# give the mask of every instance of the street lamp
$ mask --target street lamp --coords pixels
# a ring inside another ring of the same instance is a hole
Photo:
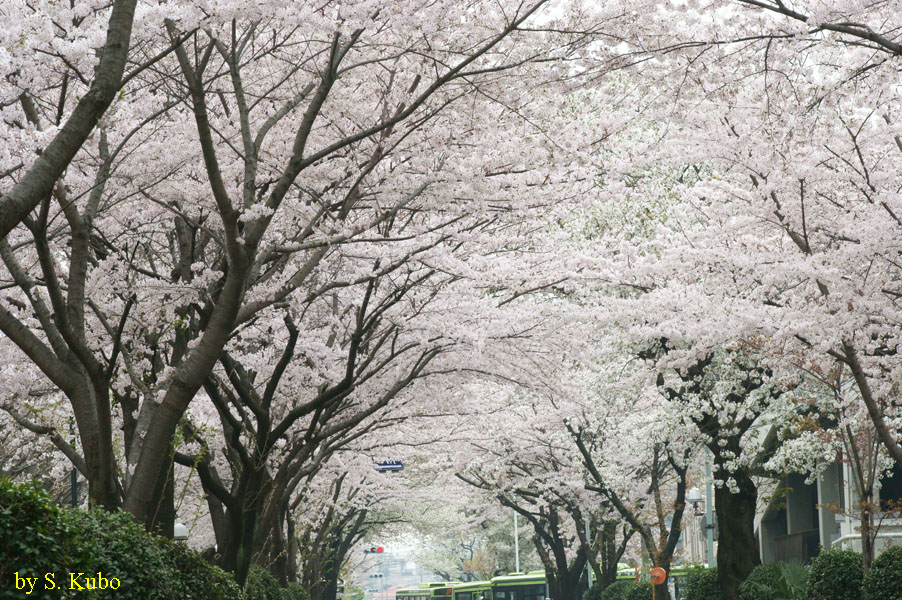
[[[687,491],[686,500],[692,505],[695,517],[700,517],[704,515],[699,506],[704,504],[704,500],[702,498],[701,492],[696,486]]]
[[[175,523],[173,530],[173,537],[174,541],[186,541],[188,538],[188,532],[187,528],[184,524],[180,523]]]

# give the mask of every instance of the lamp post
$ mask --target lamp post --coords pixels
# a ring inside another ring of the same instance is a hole
[[[515,560],[515,572],[519,573],[520,570],[519,553],[518,522],[518,516],[515,510],[514,512],[514,538]]]
[[[592,567],[590,562],[588,553],[591,552],[590,533],[590,526],[588,517],[585,521],[585,536],[587,544],[586,570],[587,576],[587,590],[592,588]]]
[[[71,505],[73,508],[77,507],[78,501],[78,491],[77,472],[74,464],[70,473],[71,501]],[[69,424],[71,439],[71,444],[74,450],[76,444],[74,426],[74,421],[71,416],[69,419]]]
[[[714,535],[712,487],[711,451],[706,446],[706,523],[708,562],[709,569],[716,566],[716,558],[714,554]]]

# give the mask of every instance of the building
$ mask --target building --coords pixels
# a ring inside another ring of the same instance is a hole
[[[851,482],[849,465],[838,461],[828,466],[813,482],[807,482],[805,476],[796,474],[788,475],[776,481],[770,490],[762,490],[771,498],[759,511],[755,523],[761,561],[765,563],[794,560],[808,561],[819,552],[821,547],[841,547],[861,551],[860,522],[858,503],[859,495]],[[877,554],[891,545],[902,545],[902,519],[898,509],[902,506],[902,469],[896,464],[888,477],[881,478],[877,486],[877,497],[882,510],[873,516],[877,532],[874,549]]]

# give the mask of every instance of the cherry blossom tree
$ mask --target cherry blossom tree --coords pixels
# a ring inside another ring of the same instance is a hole
[[[546,3],[539,1],[505,10],[445,3],[426,11],[405,4],[386,9],[377,3],[285,10],[254,6],[243,12],[204,13],[191,5],[158,7],[149,16],[165,21],[167,34],[147,41],[159,56],[131,79],[137,90],[120,98],[77,168],[3,244],[5,279],[18,290],[2,309],[3,340],[25,352],[73,404],[82,444],[92,503],[112,507],[120,504],[152,526],[154,502],[164,496],[171,469],[171,440],[189,403],[203,386],[236,331],[253,324],[260,314],[300,296],[313,300],[333,289],[366,284],[374,275],[369,261],[352,261],[339,247],[371,244],[370,258],[382,254],[376,275],[385,274],[444,239],[446,248],[463,236],[497,220],[492,213],[511,200],[506,191],[494,209],[468,200],[485,196],[484,184],[531,188],[548,177],[534,174],[519,144],[501,144],[475,162],[471,141],[508,127],[531,127],[526,113],[546,111],[543,98],[517,98],[523,84],[556,80],[556,67],[585,42],[586,31],[569,32],[549,13],[537,29],[525,25]],[[125,466],[115,464],[114,427],[122,419]],[[114,415],[108,401],[111,395],[121,415]]]

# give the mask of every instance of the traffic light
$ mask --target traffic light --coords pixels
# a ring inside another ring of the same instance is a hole
[[[383,553],[384,552],[384,548],[380,546],[374,546],[367,549],[364,549],[364,553],[367,554],[373,553],[374,554],[379,553]]]

